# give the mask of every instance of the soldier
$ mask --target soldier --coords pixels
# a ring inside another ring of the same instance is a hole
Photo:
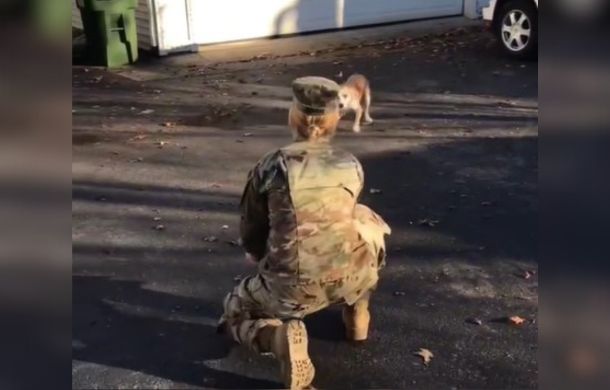
[[[302,318],[336,303],[344,304],[343,315],[348,340],[361,341],[367,339],[370,317],[368,306],[369,298],[378,281],[378,271],[385,265],[385,250],[384,235],[390,233],[390,229],[383,219],[367,207],[356,202],[363,187],[363,173],[360,163],[352,154],[332,147],[330,140],[334,136],[340,117],[337,97],[339,86],[331,80],[319,77],[303,77],[295,80],[292,85],[294,97],[288,120],[295,142],[263,157],[250,172],[241,202],[241,240],[247,258],[258,262],[258,273],[242,280],[224,300],[224,313],[219,322],[219,329],[228,331],[233,339],[261,353],[272,353],[280,364],[282,380],[287,388],[295,389],[311,387],[315,371],[309,356],[307,333]]]

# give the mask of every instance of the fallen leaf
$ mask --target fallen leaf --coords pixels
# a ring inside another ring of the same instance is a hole
[[[223,225],[221,228],[221,229],[226,230],[230,229],[229,228],[229,226],[227,225]]]
[[[333,63],[334,65],[338,65],[343,64],[343,61],[341,61],[337,60],[339,61],[334,61]]]
[[[141,110],[140,114],[145,115],[153,113],[155,111],[152,109],[146,109],[142,111]]]
[[[422,226],[435,227],[439,222],[439,220],[437,220],[425,218],[425,219],[418,220],[418,225]]]
[[[528,271],[524,271],[523,276],[524,279],[530,279],[532,277],[532,273]]]
[[[508,318],[509,322],[515,325],[522,325],[525,321],[525,319],[519,316],[512,316]]]
[[[174,122],[166,122],[162,124],[162,126],[167,127],[173,127],[177,124]]]
[[[154,228],[155,230],[160,231],[165,230],[165,226],[161,224],[157,225]]]
[[[242,135],[245,137],[251,137],[253,134],[251,132],[247,132]]]
[[[381,194],[383,190],[375,188],[370,188],[369,193],[372,194]]]
[[[413,354],[422,358],[425,365],[428,365],[431,360],[434,356],[434,355],[430,350],[423,348],[419,348],[421,349]]]
[[[231,240],[226,242],[228,243],[226,244],[229,244],[231,246],[239,246],[239,242],[236,240]]]
[[[343,72],[341,71],[335,75],[337,78],[343,78]]]
[[[466,322],[470,324],[478,325],[478,326],[482,325],[482,320],[481,320],[477,318],[470,318],[466,319]]]
[[[203,241],[213,243],[213,242],[217,242],[218,240],[218,238],[214,236],[207,236],[203,238]]]
[[[154,217],[153,220],[154,221],[161,221],[162,219],[163,218],[156,216],[158,217]]]
[[[393,294],[395,296],[405,296],[406,294],[406,292],[402,291],[394,291]]]

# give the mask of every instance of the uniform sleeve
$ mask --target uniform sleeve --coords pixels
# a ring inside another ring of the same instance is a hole
[[[261,182],[259,165],[257,165],[249,174],[247,183],[243,192],[240,205],[241,216],[240,225],[240,232],[241,242],[245,251],[253,255],[259,260],[264,256],[266,248],[266,244],[269,233],[269,221],[267,201],[267,196],[261,187]]]

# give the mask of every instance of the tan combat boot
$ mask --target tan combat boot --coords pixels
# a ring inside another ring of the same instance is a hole
[[[308,341],[307,332],[304,323],[299,320],[291,320],[280,326],[269,326],[262,329],[258,336],[261,352],[270,352],[274,354],[280,365],[282,380],[285,386],[290,389],[303,389],[310,388],[315,374],[315,369],[308,355]]]
[[[368,308],[368,299],[361,299],[351,306],[347,306],[343,308],[343,321],[345,325],[347,339],[353,341],[363,341],[367,339],[370,320],[370,314]]]

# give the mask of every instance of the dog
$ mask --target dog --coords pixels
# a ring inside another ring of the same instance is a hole
[[[371,92],[369,83],[365,76],[358,74],[354,74],[347,79],[340,87],[339,94],[339,106],[342,116],[351,111],[355,112],[355,121],[352,130],[357,133],[361,132],[360,124],[364,115],[364,123],[369,124],[374,123],[369,111],[371,102]]]

